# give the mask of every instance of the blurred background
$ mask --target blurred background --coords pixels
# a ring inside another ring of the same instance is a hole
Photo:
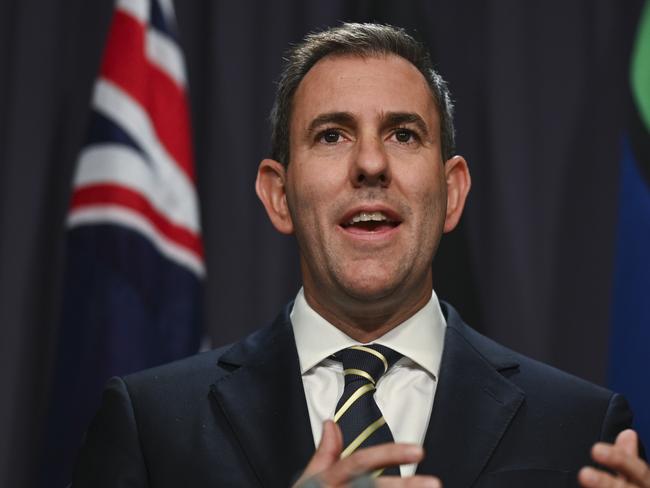
[[[625,135],[635,114],[630,93],[630,59],[644,1],[554,0],[521,2],[516,0],[358,1],[277,0],[272,2],[204,0],[176,1],[177,41],[185,57],[196,178],[205,260],[205,278],[200,280],[199,331],[215,346],[229,343],[270,322],[300,286],[296,246],[292,239],[274,232],[253,189],[258,162],[269,154],[269,114],[284,51],[309,31],[345,21],[378,21],[404,27],[429,46],[435,66],[449,83],[456,106],[457,152],[468,159],[474,184],[460,229],[444,237],[433,268],[437,295],[453,304],[471,326],[512,348],[597,383],[612,386],[610,351],[616,292],[619,217]],[[90,100],[114,10],[113,0],[4,0],[0,1],[0,425],[0,486],[64,486],[72,454],[52,441],[51,425],[58,364],[66,353],[61,338],[66,260],[73,257],[66,246],[66,221],[76,163],[91,121]],[[88,412],[77,409],[81,403],[98,406],[98,392],[88,401],[72,397],[58,411],[87,423]],[[647,237],[650,220],[631,225]],[[650,281],[636,287],[643,306]],[[93,369],[91,353],[77,369]],[[635,408],[635,393],[625,391]],[[53,474],[52,466],[59,466],[64,474]],[[107,369],[109,375],[128,371]]]

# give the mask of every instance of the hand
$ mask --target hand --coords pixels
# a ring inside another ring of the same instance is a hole
[[[618,473],[616,477],[604,471],[589,467],[582,468],[578,476],[580,484],[586,488],[650,488],[650,469],[647,463],[638,456],[638,439],[635,431],[628,429],[618,435],[614,444],[596,443],[592,449],[592,458],[600,464]]]
[[[402,478],[391,476],[387,476],[374,479],[368,475],[375,470],[395,465],[417,463],[424,457],[423,449],[417,445],[389,443],[358,450],[345,459],[339,458],[343,448],[343,439],[339,426],[329,419],[323,425],[323,434],[319,445],[302,475],[292,488],[309,488],[313,487],[330,488],[350,486],[377,487],[403,487],[442,488],[440,481],[430,476],[417,476]]]

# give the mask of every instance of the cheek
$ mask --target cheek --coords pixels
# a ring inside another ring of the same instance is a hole
[[[340,183],[341,179],[341,175],[332,171],[331,166],[325,167],[317,161],[311,161],[298,168],[297,168],[290,182],[291,192],[291,199],[290,203],[298,214],[305,212],[310,214],[310,219],[314,219],[317,215],[321,218],[326,215],[339,196],[341,187]],[[309,170],[304,167],[309,165]]]
[[[412,195],[413,209],[418,212],[420,222],[418,226],[422,226],[418,231],[423,235],[435,237],[438,233],[441,233],[445,218],[446,210],[446,184],[444,178],[440,175],[435,174],[425,180],[420,179],[414,190]]]
[[[322,228],[325,224],[326,211],[327,209],[326,203],[328,200],[322,193],[322,189],[317,182],[311,181],[307,181],[303,179],[298,185],[292,185],[292,191],[286,195],[295,230],[295,234],[298,241],[309,248],[314,248],[319,241],[318,236],[322,234]]]
[[[410,170],[401,177],[397,177],[403,190],[413,204],[421,203],[433,204],[441,200],[446,200],[446,182],[442,167],[438,168],[434,168],[430,162],[424,162],[420,161],[419,164],[414,164],[409,168]]]

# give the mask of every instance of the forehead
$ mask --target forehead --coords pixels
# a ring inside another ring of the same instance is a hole
[[[367,57],[352,55],[338,55],[325,57],[317,62],[306,75],[298,86],[293,100],[292,129],[307,124],[320,114],[331,112],[349,112],[360,118],[378,116],[388,112],[410,112],[419,114],[431,128],[438,127],[438,115],[431,91],[424,77],[413,64],[401,57],[391,54]]]

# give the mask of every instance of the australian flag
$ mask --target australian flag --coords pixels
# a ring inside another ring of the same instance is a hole
[[[70,479],[72,466],[85,429],[99,405],[102,389],[107,379],[190,355],[199,349],[201,284],[205,271],[191,146],[184,60],[178,44],[171,0],[117,0],[91,104],[91,120],[86,142],[79,155],[67,223],[67,253],[59,341],[43,461],[43,486],[66,486]]]

